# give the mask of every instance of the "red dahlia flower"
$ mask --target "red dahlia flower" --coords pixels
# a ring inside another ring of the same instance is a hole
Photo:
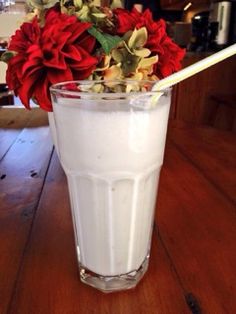
[[[143,14],[134,9],[130,12],[123,9],[115,9],[114,13],[117,19],[117,33],[122,35],[129,30],[133,30],[134,28],[139,29],[142,27],[146,27],[148,34],[148,39],[145,47],[151,51],[153,55],[158,55],[159,59],[157,63],[154,66],[154,72],[160,79],[165,77],[181,69],[181,61],[184,56],[186,50],[182,49],[169,38],[166,32],[166,25],[164,20],[154,21],[153,20],[150,10],[146,10]]]
[[[50,85],[63,81],[83,79],[87,78],[95,68],[97,63],[97,59],[91,55],[95,44],[95,39],[85,31],[92,25],[90,23],[80,22],[75,16],[71,16],[57,12],[55,9],[50,9],[47,13],[45,19],[45,25],[41,28],[36,18],[30,23],[24,23],[11,39],[8,49],[18,54],[10,59],[7,72],[7,83],[10,89],[14,90],[16,95],[18,95],[26,108],[29,108],[29,101],[31,97],[35,98],[40,107],[48,111],[52,111],[49,90]]]
[[[139,20],[142,15],[135,9],[131,10],[133,11],[128,11],[124,9],[118,8],[113,11],[116,17],[117,21],[116,30],[117,34],[122,35],[129,31],[134,29]]]

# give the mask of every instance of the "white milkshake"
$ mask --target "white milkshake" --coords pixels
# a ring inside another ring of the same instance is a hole
[[[94,100],[60,98],[54,106],[54,113],[56,125],[60,159],[68,179],[78,255],[81,267],[101,276],[117,276],[137,271],[148,257],[149,252],[158,179],[163,160],[165,142],[170,100],[170,95],[160,97],[157,106],[147,110],[137,108],[132,98],[115,100],[96,100],[96,108],[94,108]]]

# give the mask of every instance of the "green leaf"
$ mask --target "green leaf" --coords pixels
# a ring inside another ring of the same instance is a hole
[[[111,9],[122,8],[123,6],[123,1],[119,0],[112,0],[110,5]]]
[[[105,18],[106,16],[106,14],[102,13],[92,13],[92,15],[98,18]]]
[[[132,34],[129,40],[128,45],[130,48],[134,48],[134,49],[138,48],[142,48],[145,44],[147,40],[148,36],[147,31],[145,27],[143,27],[137,30],[135,29]]]
[[[144,58],[148,57],[151,53],[152,52],[148,49],[146,48],[143,48],[139,49],[134,49],[133,52],[136,56],[138,56],[142,58]]]
[[[59,1],[57,0],[28,0],[27,3],[30,7],[37,8],[42,10],[43,9],[47,9],[52,7]]]
[[[82,8],[83,4],[83,1],[81,0],[73,0],[74,6],[77,8]]]
[[[15,51],[8,51],[4,52],[1,56],[0,61],[2,61],[6,63],[8,63],[9,60],[17,54]]]
[[[92,26],[88,31],[91,35],[95,37],[101,45],[105,53],[106,54],[108,55],[112,49],[118,45],[124,39],[118,36],[114,36],[106,33],[103,33],[99,31],[94,27]]]
[[[76,12],[76,16],[78,17],[80,21],[84,21],[85,22],[90,21],[90,10],[88,6],[89,5],[83,5],[81,9],[80,10]]]

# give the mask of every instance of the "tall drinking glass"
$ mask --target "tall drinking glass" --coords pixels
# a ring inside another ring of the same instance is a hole
[[[151,91],[155,82],[145,81],[79,81],[57,84],[51,87],[57,146],[59,158],[67,177],[74,226],[75,238],[81,281],[105,292],[127,289],[134,287],[142,277],[148,268],[156,196],[160,170],[162,166],[171,94],[169,89],[161,93]]]

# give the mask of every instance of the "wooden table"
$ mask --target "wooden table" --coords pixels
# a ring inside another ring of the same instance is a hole
[[[182,124],[170,125],[166,149],[165,160],[161,176],[149,271],[136,289],[112,294],[104,294],[79,282],[66,180],[51,142],[46,114],[36,108],[30,112],[20,109],[0,109],[0,293],[0,314],[72,314],[76,313],[127,314],[133,313],[150,314],[195,314],[206,313],[211,314],[236,313],[236,213],[235,209],[236,197],[236,142],[235,135],[208,128],[194,128]]]

